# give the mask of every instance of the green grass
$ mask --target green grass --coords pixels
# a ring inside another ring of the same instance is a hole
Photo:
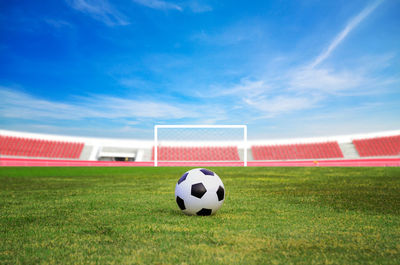
[[[0,264],[7,264],[336,264],[400,264],[400,168],[212,168],[222,179],[226,188],[226,202],[216,215],[209,217],[186,216],[181,213],[174,200],[175,181],[189,168],[92,168],[0,168]]]

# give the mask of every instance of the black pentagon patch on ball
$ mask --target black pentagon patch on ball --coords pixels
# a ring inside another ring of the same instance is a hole
[[[214,172],[211,171],[207,169],[200,169],[201,172],[206,175],[214,176]]]
[[[216,193],[217,193],[218,199],[220,201],[224,199],[224,188],[221,186],[219,186],[219,187]]]
[[[188,172],[187,172],[183,175],[182,176],[178,181],[178,185],[179,184],[185,180],[186,180],[186,178],[188,174]]]
[[[207,216],[211,215],[212,211],[211,209],[202,208],[201,210],[196,213],[197,215],[202,216]]]
[[[201,198],[207,191],[205,187],[202,183],[196,183],[198,184],[193,184],[191,188],[191,195],[197,197],[197,198]]]
[[[176,198],[176,201],[178,205],[181,210],[185,210],[186,208],[184,202],[183,198],[182,200],[178,195]]]

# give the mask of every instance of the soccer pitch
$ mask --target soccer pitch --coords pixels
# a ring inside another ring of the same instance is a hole
[[[190,168],[177,167],[159,168],[106,168],[85,167],[81,168],[0,168],[0,264],[238,264],[400,264],[400,168],[248,168],[230,167],[210,168],[220,176],[226,188],[226,200],[219,212],[212,217],[184,216],[176,204],[174,196],[175,185],[180,176]]]

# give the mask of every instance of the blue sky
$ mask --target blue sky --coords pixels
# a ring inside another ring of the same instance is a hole
[[[250,138],[287,138],[357,133],[400,129],[400,0],[350,1],[337,0],[273,1],[189,0],[185,1],[141,0],[45,0],[39,1],[19,0],[15,1],[0,1],[0,129],[72,135],[123,138],[151,138],[154,124],[248,124]]]

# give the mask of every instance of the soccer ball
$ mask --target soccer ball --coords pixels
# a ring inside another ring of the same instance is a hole
[[[205,216],[215,214],[222,205],[225,198],[225,188],[219,176],[212,171],[202,168],[198,168],[187,171],[178,181],[175,190],[175,195],[176,201],[180,209],[187,215],[196,215]]]

